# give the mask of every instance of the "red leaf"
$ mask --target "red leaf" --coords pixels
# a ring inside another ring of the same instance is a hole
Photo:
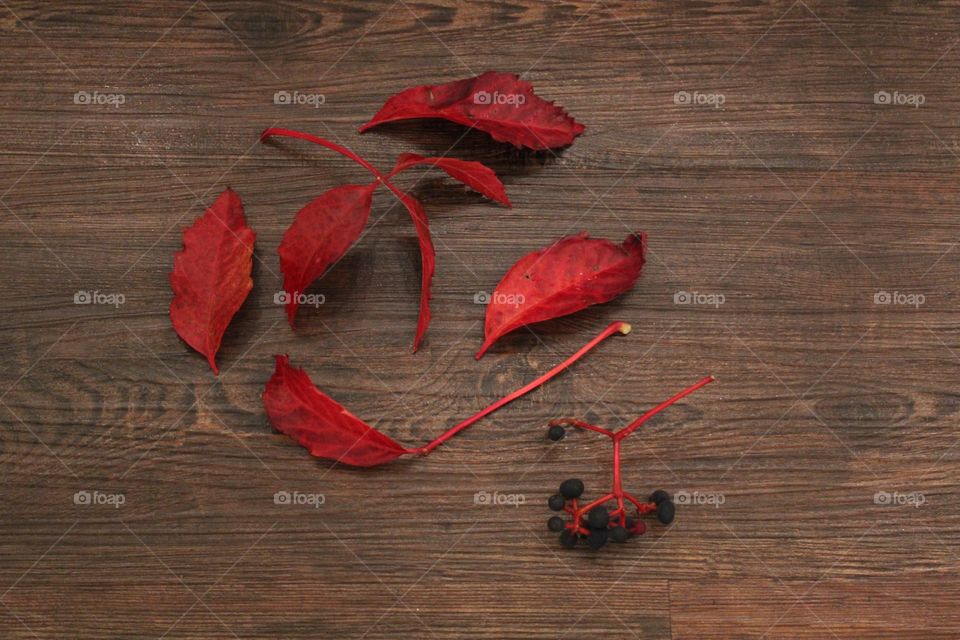
[[[431,313],[429,303],[431,296],[431,283],[435,268],[435,250],[431,238],[427,217],[421,203],[410,195],[397,190],[395,193],[407,209],[416,229],[421,255],[421,266],[422,276],[419,317],[412,351],[416,352],[429,325],[431,318]]]
[[[499,141],[536,150],[567,146],[584,131],[584,126],[578,123],[561,108],[535,95],[531,84],[518,78],[515,74],[489,71],[476,77],[433,86],[418,86],[403,91],[391,97],[371,120],[360,128],[361,133],[381,123],[416,118],[441,118],[484,131]]]
[[[246,225],[241,200],[235,192],[228,187],[194,224],[183,231],[183,249],[174,255],[174,266],[170,279],[174,295],[170,308],[170,317],[175,330],[186,343],[206,357],[214,373],[220,373],[214,360],[224,333],[232,318],[243,303],[253,286],[251,275],[255,233]]]
[[[315,457],[327,458],[349,465],[367,467],[386,463],[406,454],[417,453],[406,448],[361,420],[316,388],[302,368],[290,367],[288,355],[277,355],[276,368],[263,393],[263,402],[270,421],[277,430],[295,439]]]
[[[511,207],[503,185],[493,170],[479,162],[442,157],[424,157],[411,153],[404,153],[399,156],[395,166],[387,177],[388,179],[407,169],[420,164],[430,164],[443,170],[452,178],[464,184],[486,197]]]
[[[585,232],[562,239],[545,249],[528,254],[513,265],[497,286],[487,308],[485,326],[485,341],[475,358],[479,359],[496,340],[519,327],[573,313],[591,305],[608,301],[630,289],[638,278],[645,261],[646,233],[632,234],[619,246],[605,239],[590,239]]]
[[[286,310],[289,322],[292,327],[299,304],[299,297],[313,281],[339,260],[359,237],[368,219],[372,203],[372,194],[376,187],[375,183],[370,185],[344,185],[332,189],[311,201],[297,213],[295,219],[285,233],[278,250],[286,295]]]

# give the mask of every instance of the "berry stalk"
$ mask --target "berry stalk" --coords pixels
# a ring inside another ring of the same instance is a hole
[[[638,418],[626,427],[615,433],[615,440],[621,440],[627,437],[644,423],[655,415],[683,398],[715,380],[714,376],[707,376],[696,383],[685,389],[644,414]]]
[[[653,416],[690,394],[715,380],[712,376],[704,378],[648,411],[625,427],[617,431],[605,429],[575,418],[554,419],[549,424],[548,438],[555,442],[564,438],[564,425],[599,433],[611,439],[613,446],[613,469],[612,486],[610,492],[590,502],[578,502],[584,491],[583,481],[575,478],[565,480],[560,486],[560,492],[549,499],[548,504],[553,511],[563,511],[571,515],[571,522],[564,522],[562,518],[554,516],[547,523],[551,531],[561,532],[561,543],[567,547],[574,547],[580,538],[586,539],[591,548],[598,549],[607,544],[608,540],[624,543],[630,536],[642,534],[645,530],[645,525],[637,519],[628,518],[626,508],[628,502],[635,507],[637,517],[656,512],[658,520],[664,524],[672,523],[675,513],[675,506],[666,491],[656,490],[645,503],[623,489],[622,476],[622,441]],[[612,499],[617,505],[609,509],[604,505]]]

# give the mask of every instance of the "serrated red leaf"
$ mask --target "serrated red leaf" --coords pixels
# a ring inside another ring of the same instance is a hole
[[[394,192],[401,200],[411,217],[418,237],[418,242],[421,254],[421,287],[419,316],[412,351],[417,352],[431,319],[431,313],[429,303],[431,296],[431,284],[435,269],[435,251],[432,241],[427,217],[421,203],[411,195],[398,191]]]
[[[338,403],[317,389],[303,369],[290,366],[288,355],[277,355],[275,373],[268,382],[262,397],[269,420],[277,430],[292,437],[316,457],[331,459],[351,466],[368,467],[389,462],[403,455],[415,453],[359,419]]]
[[[487,308],[485,324],[485,341],[476,356],[478,360],[496,340],[519,327],[573,313],[594,304],[606,302],[630,289],[638,278],[645,261],[646,234],[640,233],[629,236],[620,246],[605,239],[591,239],[585,232],[559,240],[545,249],[529,253],[512,266],[494,290]]]
[[[174,295],[170,308],[170,317],[175,330],[186,343],[205,356],[215,374],[220,373],[215,360],[224,332],[252,289],[252,261],[255,233],[246,223],[240,197],[228,187],[194,224],[183,231],[183,249],[175,254],[173,270],[169,276]]]
[[[397,161],[387,178],[391,178],[399,173],[417,165],[426,164],[440,168],[452,178],[462,183],[486,197],[501,203],[508,207],[512,206],[506,194],[504,186],[493,170],[479,162],[442,157],[425,157],[410,153],[405,153],[398,156]]]
[[[361,133],[382,123],[415,118],[441,118],[484,131],[499,141],[536,150],[568,146],[584,131],[584,126],[578,123],[561,108],[537,96],[531,84],[510,73],[489,71],[475,77],[434,86],[418,86],[403,91],[391,97],[371,120],[360,128]]]
[[[375,183],[370,185],[345,185],[333,188],[311,201],[297,213],[293,222],[285,233],[278,249],[284,280],[285,305],[289,324],[293,326],[299,303],[299,297],[313,281],[322,275],[339,260],[359,237],[369,217],[373,192],[376,187]]]

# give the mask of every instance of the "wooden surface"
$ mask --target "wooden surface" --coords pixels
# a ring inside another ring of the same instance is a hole
[[[960,636],[959,395],[960,328],[957,322],[960,2],[469,2],[31,2],[3,0],[0,4],[0,323],[3,364],[0,389],[0,636],[7,638],[867,638],[955,638]],[[502,176],[515,207],[506,211],[430,172],[405,178],[429,211],[438,250],[433,322],[421,353],[409,354],[417,314],[419,259],[412,227],[387,193],[377,194],[368,234],[314,289],[327,304],[303,311],[295,334],[272,299],[281,282],[275,248],[297,209],[325,188],[366,177],[345,159],[302,143],[257,144],[257,133],[274,124],[337,138],[384,169],[404,151],[485,161]],[[613,339],[549,385],[472,428],[429,458],[358,472],[315,460],[268,424],[259,398],[276,353],[289,353],[332,396],[403,443],[418,444],[557,363],[616,318],[633,323],[632,335]],[[636,289],[614,302],[510,335],[477,363],[484,309],[472,297],[492,288],[515,259],[570,231],[620,240],[635,228],[649,232],[652,257]],[[564,551],[546,528],[546,499],[566,477],[580,476],[594,497],[609,485],[609,443],[582,433],[549,447],[543,436],[548,419],[570,415],[615,428],[707,373],[720,380],[657,418],[625,448],[625,485],[640,495],[660,487],[715,503],[680,505],[675,524],[603,552]],[[168,273],[184,227],[228,184],[240,192],[257,239],[254,290],[225,336],[218,380],[170,327]],[[408,86],[464,78],[489,68],[521,73],[587,125],[586,134],[559,156],[516,152],[454,125],[421,121],[355,134],[387,97]],[[274,104],[275,91],[324,94],[320,108]],[[73,304],[78,290],[125,296],[121,306]],[[324,495],[322,506],[274,504],[277,491]],[[79,91],[124,95],[122,106],[74,104]],[[724,296],[722,306],[674,304],[680,291]],[[676,104],[680,92],[723,95],[722,107]],[[924,96],[918,107],[874,103],[878,91]],[[122,506],[74,504],[82,491],[124,496]],[[520,506],[474,504],[478,491],[509,497]],[[881,292],[899,293],[893,305],[874,303]]]

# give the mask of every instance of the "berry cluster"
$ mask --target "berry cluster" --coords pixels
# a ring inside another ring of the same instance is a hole
[[[641,515],[655,511],[660,522],[666,525],[673,521],[675,513],[675,507],[668,493],[662,490],[655,491],[646,503],[639,503],[626,494],[616,499],[615,505],[608,507],[605,503],[615,499],[608,496],[582,506],[577,503],[584,490],[584,484],[580,479],[571,478],[560,484],[560,493],[551,496],[547,503],[552,511],[564,511],[572,516],[569,523],[560,516],[553,516],[548,521],[549,531],[561,533],[560,540],[564,547],[573,548],[579,540],[585,540],[594,551],[601,548],[609,542],[623,543],[634,536],[643,534],[646,530],[646,524],[639,519]],[[626,501],[633,502],[636,508],[636,517],[628,516]]]
[[[560,534],[560,542],[564,547],[573,548],[581,538],[594,550],[600,549],[611,541],[621,543],[634,536],[644,534],[647,525],[639,519],[644,515],[654,513],[661,523],[670,524],[675,516],[675,505],[668,493],[663,490],[654,491],[646,501],[642,502],[622,488],[621,473],[621,442],[651,417],[690,393],[713,381],[712,376],[702,380],[649,411],[629,425],[615,432],[574,419],[562,419],[551,421],[547,435],[549,441],[558,442],[566,436],[565,425],[600,433],[610,438],[613,443],[613,486],[610,492],[595,500],[583,503],[580,499],[584,491],[584,484],[580,479],[570,478],[560,483],[559,492],[549,498],[548,505],[551,510],[571,514],[570,522],[558,515],[548,519],[548,530]],[[630,507],[635,508],[635,516],[627,515]]]

